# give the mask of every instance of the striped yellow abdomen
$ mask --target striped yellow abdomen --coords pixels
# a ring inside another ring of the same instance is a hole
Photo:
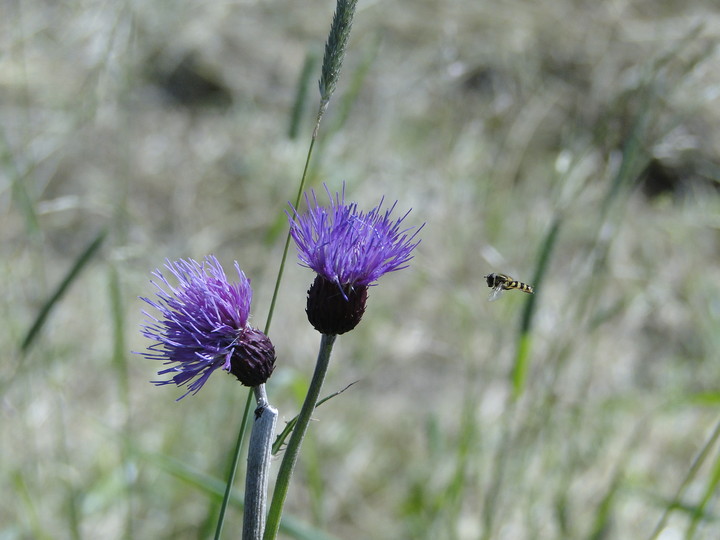
[[[509,289],[515,289],[520,290],[524,292],[532,294],[534,291],[533,287],[525,283],[514,280],[505,284],[504,288]]]

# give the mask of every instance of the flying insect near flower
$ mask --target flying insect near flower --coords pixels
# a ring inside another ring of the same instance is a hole
[[[518,281],[505,274],[497,273],[491,273],[483,277],[485,278],[488,286],[492,289],[489,295],[489,301],[497,300],[501,295],[503,291],[513,289],[522,291],[530,294],[534,294],[534,288],[526,283]]]

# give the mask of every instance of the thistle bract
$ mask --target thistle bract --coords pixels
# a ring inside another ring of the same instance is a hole
[[[330,202],[328,207],[319,205],[314,190],[311,199],[305,195],[308,211],[301,215],[294,208],[290,220],[290,232],[297,246],[300,263],[314,270],[318,276],[308,292],[307,314],[310,321],[317,330],[325,334],[340,334],[351,330],[359,323],[364,312],[368,288],[386,273],[406,268],[414,249],[420,242],[415,238],[421,228],[401,228],[402,222],[410,212],[395,220],[390,217],[397,203],[393,204],[388,210],[382,211],[383,200],[374,208],[368,212],[359,211],[356,203],[345,204],[344,193],[333,196],[326,189]]]
[[[339,335],[351,330],[359,323],[364,313],[366,305],[368,286],[360,286],[352,288],[347,286],[340,289],[333,283],[318,274],[308,292],[306,312],[309,320],[315,329],[324,334],[331,335]]]
[[[169,380],[151,381],[157,385],[174,384],[179,387],[187,385],[188,390],[182,397],[198,391],[216,369],[221,368],[233,374],[246,386],[256,386],[265,382],[273,371],[275,359],[274,347],[267,336],[250,326],[248,322],[252,292],[249,281],[235,262],[235,267],[239,281],[233,284],[228,280],[221,265],[214,256],[207,256],[202,264],[191,259],[172,262],[166,261],[165,267],[177,281],[177,285],[172,285],[159,269],[152,273],[160,282],[153,282],[157,289],[157,300],[141,299],[159,311],[160,318],[143,311],[148,318],[141,330],[144,336],[156,341],[143,355],[148,359],[159,360],[170,367],[159,371],[158,375],[172,374]]]

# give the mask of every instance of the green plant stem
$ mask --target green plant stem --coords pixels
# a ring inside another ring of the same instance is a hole
[[[264,331],[267,336],[271,323],[285,266],[291,238],[290,230],[288,229],[283,250],[281,261],[278,272]],[[309,146],[303,172],[294,203],[294,208],[298,207],[306,181],[309,165],[316,139],[316,132],[322,118],[319,115],[314,133]]]
[[[246,485],[243,536],[245,540],[261,538],[264,530],[266,499],[272,446],[271,441],[274,432],[278,412],[268,404],[264,383],[256,390],[257,408],[264,415],[272,415],[272,422],[267,421],[267,417],[263,422],[254,421],[250,447],[248,451],[248,468],[246,472]],[[232,465],[218,523],[215,540],[219,540],[219,536],[224,518],[224,511],[227,506],[242,445],[252,402],[252,394],[249,392],[243,415],[244,420],[241,425]],[[288,230],[264,330],[266,336],[269,332],[287,257],[291,236]],[[319,125],[322,117],[322,111],[318,116],[316,127],[308,151],[303,172],[295,200],[295,208],[297,208],[303,191]],[[262,485],[263,493],[255,491]],[[254,446],[252,438],[256,439]]]
[[[252,404],[253,393],[249,390],[240,427],[231,466],[215,532],[215,540],[219,540],[223,525],[226,509],[228,505],[232,486],[238,464]],[[269,310],[264,329],[264,333],[268,336],[270,328],[289,249],[291,236],[288,229],[285,241],[281,262],[279,268]],[[309,147],[303,172],[295,201],[295,207],[297,208],[304,188],[318,128],[322,117],[322,113],[319,113],[315,130]],[[259,408],[262,403],[256,404]]]
[[[233,458],[228,477],[227,485],[222,502],[214,539],[219,540],[223,525],[226,509],[228,505],[231,491],[241,450],[253,400],[253,395],[251,390],[247,398]],[[291,237],[289,229],[286,237],[282,256],[264,330],[264,334],[269,335],[270,328],[289,249]],[[302,176],[300,182],[294,203],[295,208],[298,207],[305,185],[310,162],[318,131],[326,106],[320,106],[314,131],[308,150]],[[256,404],[259,408],[262,403]]]
[[[324,115],[335,87],[336,80],[339,74],[355,8],[356,0],[346,2],[338,0],[337,12],[341,17],[335,16],[329,40],[332,44],[329,48],[333,54],[330,62],[328,58],[328,49],[323,62],[323,74],[321,78],[321,101],[318,111],[302,175],[295,200],[295,209],[299,206],[300,200],[305,187],[310,162],[322,119]],[[239,432],[232,463],[216,529],[215,540],[219,540],[227,507],[245,432],[252,402],[252,394],[248,393],[242,421]],[[284,244],[283,253],[276,280],[265,326],[264,333],[268,335],[287,258],[291,236],[289,229]],[[327,368],[327,363],[335,336],[323,336],[321,347],[321,356],[323,348],[322,344],[329,343],[325,369]],[[282,506],[281,501],[272,537],[276,537]],[[312,409],[317,399],[317,393],[312,402]],[[335,43],[333,39],[333,31],[336,39],[340,43]],[[294,460],[290,470],[290,475],[294,466]],[[273,497],[273,506],[276,504]]]
[[[254,414],[254,421],[249,443],[244,504],[243,540],[261,540],[264,531],[267,500],[267,494],[273,437],[278,413],[268,402],[264,384],[253,388],[258,406]]]
[[[276,538],[279,529],[281,516],[289,485],[299,453],[301,444],[306,432],[320,392],[328,367],[333,345],[337,336],[323,334],[313,377],[311,382],[295,427],[289,441],[279,469],[268,517],[267,525],[264,536],[264,540],[272,540]]]

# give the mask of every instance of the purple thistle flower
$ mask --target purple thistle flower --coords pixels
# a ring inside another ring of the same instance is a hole
[[[414,248],[421,242],[415,239],[422,226],[411,233],[413,228],[400,228],[410,211],[395,221],[390,218],[397,202],[387,210],[382,210],[383,198],[377,206],[368,212],[359,211],[356,203],[345,204],[344,191],[333,198],[326,186],[326,191],[330,200],[330,207],[319,206],[314,190],[311,201],[305,194],[308,211],[301,215],[293,207],[293,215],[288,214],[290,221],[290,232],[297,246],[301,264],[314,270],[318,275],[309,292],[307,313],[314,327],[324,334],[340,334],[352,329],[358,324],[364,311],[368,287],[373,285],[383,274],[407,268]]]
[[[158,301],[140,298],[160,312],[159,319],[143,311],[148,318],[140,331],[144,336],[158,342],[148,347],[148,352],[142,353],[147,359],[158,360],[172,366],[158,372],[158,375],[173,374],[170,380],[151,381],[157,385],[174,384],[179,387],[187,385],[189,389],[180,399],[190,393],[197,393],[216,369],[221,368],[232,373],[246,386],[256,386],[265,382],[274,368],[275,355],[272,343],[262,332],[251,327],[248,322],[252,292],[249,281],[235,261],[239,281],[236,285],[229,282],[221,265],[214,256],[207,256],[202,264],[191,259],[172,262],[166,260],[165,266],[179,283],[173,287],[159,269],[152,273],[163,283],[152,282],[157,288]]]

